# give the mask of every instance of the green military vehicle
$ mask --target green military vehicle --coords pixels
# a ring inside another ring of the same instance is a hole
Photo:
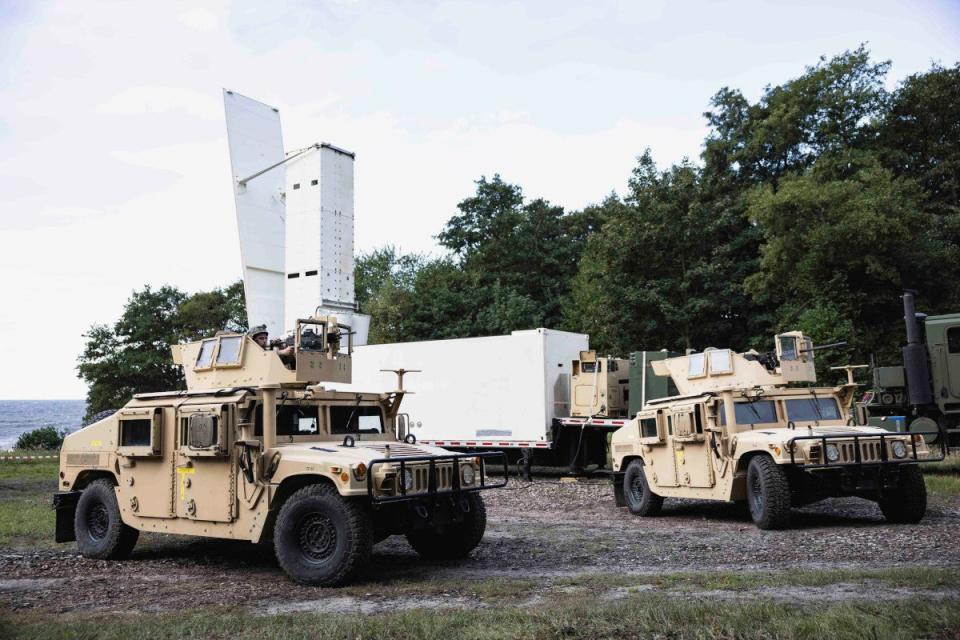
[[[137,394],[124,408],[66,437],[61,451],[57,493],[55,497],[57,542],[76,541],[82,556],[101,559],[122,558],[131,552],[141,531],[230,539],[272,544],[279,564],[294,581],[317,585],[337,585],[349,580],[368,559],[373,544],[393,534],[403,535],[423,558],[450,559],[466,556],[483,538],[487,517],[480,491],[506,484],[506,465],[500,453],[458,454],[416,442],[399,410],[404,394],[402,369],[397,390],[390,393],[359,393],[328,390],[322,384],[351,382],[351,332],[331,315],[297,321],[292,349],[265,349],[248,335],[229,333],[173,347],[174,361],[184,368],[187,390]],[[500,461],[503,478],[488,482],[486,465]]]
[[[877,366],[873,368],[873,386],[857,406],[863,421],[894,431],[902,431],[909,428],[914,431],[940,432],[950,447],[960,446],[960,314],[929,316],[915,311],[915,293],[908,291],[903,294],[904,315],[907,342],[902,351],[902,364],[891,366]]]

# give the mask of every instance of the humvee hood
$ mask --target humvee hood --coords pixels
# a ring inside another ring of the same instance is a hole
[[[794,429],[780,427],[767,429],[758,429],[737,434],[736,438],[740,448],[745,445],[752,445],[763,446],[772,442],[788,442],[794,438],[812,436],[873,436],[877,435],[896,436],[897,434],[880,428],[864,426],[826,425],[828,426],[815,426],[809,429],[805,426],[799,426]]]
[[[356,442],[354,446],[345,446],[339,442],[314,442],[278,445],[277,449],[285,460],[301,460],[307,462],[321,459],[330,460],[334,458],[345,463],[359,463],[387,457],[398,460],[415,457],[449,455],[449,451],[436,447],[418,444],[409,444],[393,441],[361,441]],[[389,446],[389,455],[386,454]]]

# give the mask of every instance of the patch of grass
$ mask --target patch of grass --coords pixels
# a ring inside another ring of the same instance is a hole
[[[5,460],[0,460],[0,486],[7,480],[49,480],[55,484],[58,472],[58,458],[49,460],[29,460],[25,461]],[[30,452],[30,454],[45,455],[51,455],[51,452]],[[1,459],[9,454],[0,454]],[[22,454],[17,451],[17,455]]]
[[[55,514],[50,505],[52,491],[46,491],[41,499],[33,492],[20,494],[4,495],[0,500],[0,547],[35,547],[39,545],[48,546],[53,544],[55,521]]]
[[[931,463],[925,463],[921,465],[924,475],[928,475],[951,474],[960,475],[960,453],[951,453],[942,461]]]
[[[956,496],[960,495],[960,475],[926,475],[924,479],[928,493],[933,495],[944,496]]]
[[[0,547],[17,548],[53,545],[55,514],[51,507],[51,497],[57,487],[58,460],[40,460],[36,461],[0,461]]]
[[[892,587],[907,587],[915,589],[960,588],[960,576],[955,568],[909,566],[874,569],[835,569],[776,572],[714,572],[653,575],[592,574],[559,580],[554,584],[580,588],[593,592],[604,589],[645,585],[653,585],[662,589],[741,590],[764,587],[814,587],[833,584],[879,582]]]
[[[629,596],[615,603],[586,597],[559,607],[437,610],[423,609],[372,615],[295,614],[266,617],[235,609],[209,609],[157,615],[139,614],[135,618],[79,615],[53,618],[24,614],[0,616],[0,622],[14,639],[30,640],[36,638],[172,638],[191,637],[269,640],[276,638],[426,638],[491,640],[505,638],[619,638],[623,637],[728,638],[840,639],[872,637],[903,638],[952,636],[960,627],[960,600],[932,602],[915,598],[889,602],[823,603],[815,605],[793,606],[771,600],[721,601],[675,597],[646,593]]]

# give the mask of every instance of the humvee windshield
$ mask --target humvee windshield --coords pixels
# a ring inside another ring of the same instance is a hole
[[[376,434],[383,433],[383,424],[382,413],[379,407],[375,406],[330,406],[331,434],[348,434],[352,433],[367,434]]]
[[[778,422],[777,414],[774,400],[759,400],[752,402],[738,402],[734,404],[736,423],[741,425],[774,423]],[[721,425],[726,425],[726,411],[720,410],[720,421]]]
[[[787,419],[795,422],[825,420],[841,420],[841,414],[835,398],[812,398],[790,399],[785,400]]]

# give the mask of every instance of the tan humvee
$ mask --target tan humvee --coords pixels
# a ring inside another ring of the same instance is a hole
[[[924,516],[926,505],[925,485],[916,463],[935,459],[921,434],[899,433],[855,424],[851,411],[855,388],[851,367],[846,367],[848,383],[834,387],[788,386],[792,383],[816,382],[812,342],[798,331],[776,335],[776,351],[763,354],[718,349],[652,362],[655,375],[672,377],[680,395],[649,401],[630,423],[613,434],[611,443],[616,501],[636,514],[646,516],[658,513],[665,498],[690,498],[738,502],[747,507],[755,524],[762,529],[783,528],[789,524],[790,508],[833,496],[858,496],[877,501],[888,522],[915,523]]]
[[[60,456],[59,492],[55,497],[58,543],[75,539],[84,557],[121,558],[131,551],[141,530],[272,543],[280,565],[297,582],[322,585],[336,585],[350,578],[365,561],[375,543],[393,534],[404,534],[421,557],[454,558],[468,554],[482,539],[487,518],[479,490],[503,485],[507,480],[489,483],[484,470],[490,454],[457,454],[416,442],[398,408],[404,395],[402,369],[397,390],[386,394],[341,392],[324,389],[322,382],[350,382],[352,341],[348,330],[331,316],[297,321],[292,355],[263,349],[247,335],[227,334],[173,347],[174,361],[184,369],[188,390],[138,394],[123,409],[66,437]]]

